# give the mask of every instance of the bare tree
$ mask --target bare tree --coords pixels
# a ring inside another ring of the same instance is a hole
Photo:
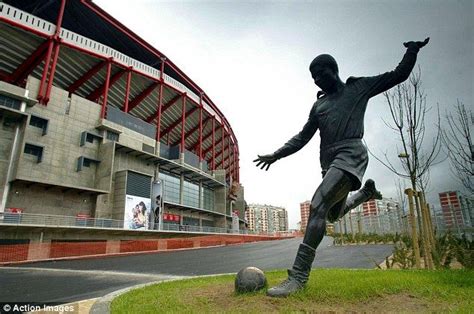
[[[471,128],[474,123],[474,115],[472,110],[466,108],[464,104],[458,100],[456,105],[454,114],[447,112],[445,118],[447,122],[447,127],[443,129],[443,141],[446,152],[449,158],[453,173],[458,180],[459,180],[469,193],[474,193],[474,147],[471,135]]]
[[[405,184],[402,185],[402,181],[399,177],[395,182],[395,183],[397,187],[397,195],[399,203],[399,209],[398,211],[399,215],[399,219],[401,226],[401,232],[404,233],[408,233],[408,221],[407,217],[408,211],[406,207],[407,203],[404,192],[405,188]]]
[[[384,159],[380,158],[371,152],[374,157],[391,171],[400,177],[408,179],[410,181],[416,205],[416,211],[418,223],[418,228],[425,250],[429,250],[429,244],[427,240],[426,215],[423,211],[425,207],[424,200],[418,197],[422,194],[417,191],[423,192],[427,187],[429,180],[429,168],[438,162],[437,158],[441,149],[441,139],[440,120],[439,109],[437,113],[437,123],[428,125],[429,129],[435,128],[432,143],[428,145],[424,145],[425,139],[427,132],[426,117],[431,108],[426,105],[426,95],[422,87],[421,74],[421,70],[419,67],[417,72],[412,73],[409,79],[403,83],[398,85],[393,89],[384,93],[384,95],[389,107],[392,119],[391,123],[384,122],[387,126],[397,134],[400,142],[397,146],[398,158],[399,162],[398,167],[385,152]],[[430,262],[428,254],[424,254],[425,264]],[[413,234],[413,239],[416,239],[416,234]]]
[[[383,122],[398,135],[401,147],[397,145],[397,148],[400,165],[397,167],[387,153],[384,153],[384,160],[371,152],[375,158],[395,174],[403,178],[409,179],[414,190],[425,189],[427,186],[421,186],[420,183],[428,183],[429,168],[439,162],[437,158],[440,152],[441,147],[440,143],[441,139],[440,120],[439,111],[437,115],[437,124],[433,124],[436,130],[431,145],[425,149],[423,146],[427,129],[425,118],[431,108],[426,105],[426,94],[422,88],[421,71],[419,67],[417,72],[412,73],[408,81],[398,85],[393,89],[384,93],[387,102],[389,107],[392,119],[392,123]]]

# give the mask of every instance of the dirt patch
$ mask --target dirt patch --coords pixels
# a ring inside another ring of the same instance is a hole
[[[449,309],[450,305],[437,302],[428,301],[410,294],[396,294],[392,295],[386,295],[381,297],[377,297],[366,302],[361,302],[355,303],[350,307],[343,308],[347,310],[351,309],[357,312],[398,313],[402,312],[409,313],[413,313],[438,312]]]
[[[429,301],[409,294],[400,294],[377,296],[368,301],[331,303],[314,300],[302,299],[297,296],[284,299],[266,297],[265,293],[257,293],[241,295],[235,294],[233,286],[228,284],[219,284],[217,285],[190,289],[183,291],[183,295],[195,309],[211,308],[213,312],[252,313],[304,312],[359,313],[428,313],[444,311],[451,309],[454,304],[449,304]]]

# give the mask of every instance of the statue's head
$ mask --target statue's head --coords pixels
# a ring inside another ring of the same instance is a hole
[[[324,91],[327,92],[332,89],[339,80],[338,71],[338,66],[336,61],[331,55],[327,54],[321,54],[314,59],[311,63],[309,69],[314,80],[314,83]]]

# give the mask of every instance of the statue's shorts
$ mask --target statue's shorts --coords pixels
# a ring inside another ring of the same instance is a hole
[[[348,173],[352,181],[352,190],[358,190],[362,184],[362,180],[368,164],[368,158],[367,149],[363,143],[362,140],[357,138],[358,139],[347,139],[336,142],[326,146],[320,147],[320,160],[323,177],[331,167],[337,168]]]

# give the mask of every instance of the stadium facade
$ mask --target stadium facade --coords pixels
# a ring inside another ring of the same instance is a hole
[[[244,192],[239,180],[239,149],[237,140],[227,119],[204,91],[174,64],[170,59],[89,0],[27,1],[0,1],[0,37],[1,53],[0,74],[0,212],[19,212],[27,214],[71,216],[124,221],[124,229],[157,229],[155,223],[188,226],[227,228],[244,228]],[[140,222],[139,215],[147,215]]]

